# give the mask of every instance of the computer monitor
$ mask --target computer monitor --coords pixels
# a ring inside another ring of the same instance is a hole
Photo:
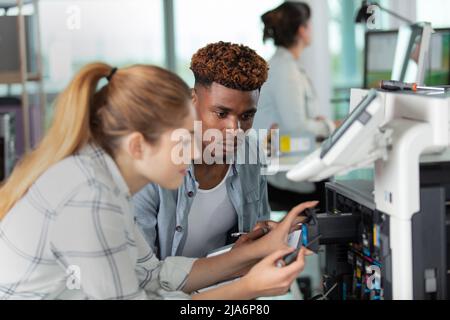
[[[398,37],[398,31],[394,30],[386,31],[370,31],[366,33],[365,61],[364,74],[364,88],[368,89],[373,88],[378,88],[380,80],[391,80]],[[425,84],[430,86],[445,85],[450,85],[450,29],[435,29],[435,33],[431,34],[430,47],[425,63]]]
[[[450,29],[435,29],[436,33],[432,35],[430,46],[429,54],[428,58],[426,62],[426,69],[425,84],[429,86],[450,85]]]
[[[365,60],[364,73],[364,88],[370,89],[373,88],[378,88],[381,80],[390,80],[394,62],[395,52],[398,34],[398,31],[394,30],[390,30],[388,31],[370,31],[366,33],[365,40],[365,55],[364,62]]]
[[[433,30],[430,23],[422,23],[418,24],[401,26],[398,33],[396,49],[391,78],[393,80],[409,83],[417,83],[420,85],[424,85],[425,75],[425,63],[428,56],[430,45],[430,41]]]

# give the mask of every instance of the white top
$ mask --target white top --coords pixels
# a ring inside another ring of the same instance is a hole
[[[224,246],[226,243],[228,232],[237,224],[237,214],[229,198],[225,182],[231,171],[231,164],[227,173],[222,181],[215,187],[209,190],[205,190],[199,189],[193,201],[188,217],[188,230],[186,242],[182,255],[186,257],[204,257],[212,250]]]
[[[190,298],[179,290],[183,287],[195,260],[181,257],[172,257],[159,262],[141,234],[134,219],[132,202],[128,188],[115,163],[103,150],[92,145],[87,145],[80,152],[61,161],[49,168],[31,187],[22,199],[13,207],[0,224],[0,299],[113,299]]]
[[[258,105],[258,111],[255,117],[253,128],[258,129],[268,129],[275,123],[279,125],[280,135],[290,135],[294,137],[298,137],[305,133],[323,137],[328,137],[332,130],[326,121],[319,121],[315,119],[318,115],[319,107],[315,92],[311,82],[305,71],[291,53],[286,48],[278,47],[274,55],[269,61],[269,73],[267,82],[263,85]],[[268,182],[272,185],[278,188],[295,192],[306,193],[314,192],[315,184],[306,182],[295,183],[287,179],[285,171],[277,174],[268,176]]]
[[[303,132],[310,132],[317,136],[327,137],[330,133],[327,123],[323,121],[318,121],[314,119],[318,116],[319,107],[317,104],[316,94],[309,78],[300,64],[286,48],[278,47],[274,55],[269,61],[269,73],[267,82],[263,85],[258,105],[258,111],[255,118],[254,125],[255,129],[269,129],[274,122],[279,125],[281,134],[289,134],[298,136]]]

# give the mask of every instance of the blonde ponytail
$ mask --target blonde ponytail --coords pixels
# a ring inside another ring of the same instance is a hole
[[[94,63],[83,68],[74,78],[70,84],[57,99],[54,119],[51,127],[36,149],[24,157],[22,161],[18,164],[12,174],[6,182],[0,189],[0,221],[21,197],[22,198],[34,182],[50,167],[54,164],[71,155],[91,139],[90,123],[91,103],[99,81],[102,78],[108,76],[111,71],[111,67],[106,64],[100,63]]]
[[[17,201],[21,199],[36,180],[51,166],[76,152],[88,142],[97,144],[113,157],[119,146],[121,137],[132,132],[140,132],[150,144],[159,140],[160,134],[169,128],[180,126],[190,111],[191,90],[181,78],[171,72],[155,66],[137,65],[118,70],[104,87],[96,91],[100,79],[112,75],[112,69],[108,64],[95,63],[86,66],[77,74],[67,88],[57,99],[53,124],[37,148],[23,159],[16,167],[11,176],[0,189],[0,220],[10,211]]]

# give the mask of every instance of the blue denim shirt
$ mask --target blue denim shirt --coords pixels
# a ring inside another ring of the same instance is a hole
[[[181,187],[177,190],[168,190],[154,184],[149,184],[133,197],[136,219],[142,231],[146,240],[161,259],[171,256],[180,256],[186,242],[188,226],[188,215],[198,189],[198,183],[195,179],[193,166],[191,165]],[[226,181],[226,186],[229,198],[236,212],[238,219],[237,232],[250,232],[258,221],[269,220],[270,214],[270,209],[267,192],[267,177],[261,174],[261,163],[256,164],[233,164],[231,172]]]

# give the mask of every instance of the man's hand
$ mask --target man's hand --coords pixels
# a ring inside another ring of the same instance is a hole
[[[288,215],[286,215],[280,222],[270,221],[271,220],[266,221],[262,221],[258,222],[250,233],[240,236],[238,240],[234,244],[233,248],[236,248],[242,245],[248,244],[254,241],[259,239],[267,234],[271,231],[277,228],[277,226],[281,223],[286,219]],[[305,216],[299,215],[292,221],[289,233],[296,231],[301,229],[301,224],[305,222],[308,218]]]
[[[250,233],[240,236],[238,240],[234,244],[233,248],[236,248],[242,245],[248,244],[264,236],[268,233],[270,232],[270,230],[276,227],[278,223],[277,223],[273,221],[262,221],[258,222]]]

